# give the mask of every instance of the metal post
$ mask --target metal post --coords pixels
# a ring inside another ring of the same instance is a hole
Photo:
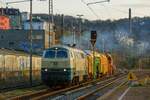
[[[62,14],[61,27],[61,35],[59,36],[63,36],[62,37],[64,43],[64,15]],[[60,39],[60,37],[58,38]]]
[[[72,29],[73,37],[73,46],[77,45],[76,44],[76,40],[75,31],[75,27],[74,25]]]
[[[54,23],[53,10],[53,0],[51,0],[51,23],[53,24],[52,27],[52,36],[53,46],[55,43],[55,38],[54,29],[54,25],[53,27]]]
[[[81,17],[85,15],[80,14],[82,15],[77,15],[79,18],[79,48],[81,44],[81,30],[82,32],[81,28],[82,29],[81,25],[82,19]]]
[[[80,16],[79,27],[79,45],[81,48],[81,22],[82,20]]]
[[[93,45],[93,71],[95,72],[95,49],[95,45]],[[96,78],[95,75],[95,73],[94,74],[94,80]]]
[[[140,66],[141,68],[141,64],[140,57],[138,61],[139,71],[141,70]]]
[[[49,1],[49,32],[48,30],[49,34],[48,32],[49,36],[49,49],[50,47],[50,42],[51,44],[50,40],[51,42],[50,38],[51,34],[50,33],[50,2],[51,4],[50,0]]]
[[[132,32],[132,26],[131,13],[131,8],[129,8],[129,29],[130,35]]]
[[[4,15],[4,11],[3,7],[1,7],[2,9],[1,15]]]
[[[54,40],[54,34],[53,34],[53,25],[52,25],[52,30],[51,30],[51,25],[50,24],[53,24],[54,23],[54,19],[53,19],[53,0],[49,0],[49,48],[51,46],[51,41],[54,43],[55,40]],[[52,33],[52,34],[51,33]],[[52,37],[52,38],[51,38]],[[52,39],[52,40],[51,40]]]
[[[93,49],[93,68],[94,72],[95,72],[96,71],[96,76],[95,77],[95,73],[94,74],[94,80],[97,76],[97,71],[96,70],[95,69],[95,45],[97,36],[97,32],[95,31],[91,31],[91,42]]]
[[[102,39],[103,49],[103,54],[105,51],[105,46],[104,39]]]
[[[30,36],[29,34],[30,38],[30,86],[32,86],[32,0],[30,0]]]

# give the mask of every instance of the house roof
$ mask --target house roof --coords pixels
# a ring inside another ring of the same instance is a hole
[[[32,21],[35,22],[46,22],[44,20],[37,18],[33,18]],[[25,22],[30,22],[30,20],[26,20]]]

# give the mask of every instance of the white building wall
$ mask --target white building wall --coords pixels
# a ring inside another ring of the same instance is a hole
[[[44,23],[42,22],[32,22],[32,26],[33,30],[45,30],[47,28],[44,27]],[[24,28],[25,30],[29,30],[30,28],[30,22],[25,22],[24,24]]]
[[[48,32],[49,28],[49,23],[47,22],[32,22],[33,31],[34,30],[47,30]],[[25,30],[29,30],[30,28],[30,22],[24,22],[24,26],[23,24]],[[50,24],[50,30],[52,31],[54,24]]]
[[[25,21],[29,19],[29,13],[27,12],[23,12],[22,11],[21,16],[22,21]]]

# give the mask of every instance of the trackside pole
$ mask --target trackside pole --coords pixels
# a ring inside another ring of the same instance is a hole
[[[97,36],[97,32],[95,31],[91,31],[91,40],[90,40],[92,45],[93,53],[93,67],[94,75],[94,79],[96,79],[97,74],[97,72],[95,76],[95,68],[94,70],[95,64],[95,45]]]

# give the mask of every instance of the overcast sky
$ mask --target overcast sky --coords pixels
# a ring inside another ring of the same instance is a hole
[[[141,17],[146,16],[150,16],[150,0],[110,0],[110,2],[101,3],[97,4],[89,5],[90,9],[81,1],[83,1],[86,3],[92,2],[103,1],[103,0],[66,0],[53,0],[54,2],[54,14],[63,14],[67,15],[76,16],[77,14],[81,14],[85,15],[82,17],[90,20],[103,19],[112,19],[127,18],[128,16],[128,9],[131,8],[132,8],[132,16],[139,16]],[[44,1],[33,0],[33,12],[36,13],[48,13],[48,0]],[[27,3],[10,4],[9,7],[13,7],[20,8],[21,11],[29,11],[29,2],[25,2]],[[2,2],[19,1],[17,0],[0,0],[0,6],[2,6]]]

